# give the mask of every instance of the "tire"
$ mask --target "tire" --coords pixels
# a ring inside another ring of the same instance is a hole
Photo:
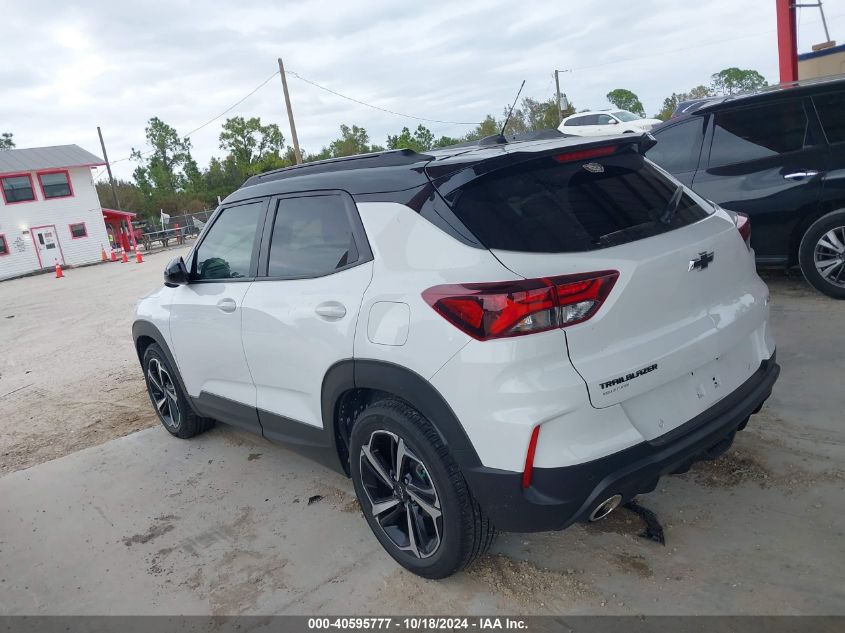
[[[357,416],[350,438],[350,463],[352,478],[360,505],[373,533],[388,553],[401,565],[413,573],[428,579],[445,578],[466,567],[489,549],[496,535],[495,528],[472,496],[461,472],[439,435],[425,418],[404,402],[387,398],[370,405]],[[397,457],[401,452],[404,456],[399,467],[400,478],[395,477]]]
[[[799,265],[806,280],[815,288],[828,296],[839,299],[845,299],[845,210],[837,210],[823,216],[810,225],[802,237],[799,249]]]
[[[154,409],[162,425],[173,435],[182,439],[191,438],[213,427],[213,420],[199,416],[194,412],[188,399],[181,387],[175,371],[171,366],[161,348],[156,344],[151,344],[146,348],[143,358],[143,368],[148,394]]]

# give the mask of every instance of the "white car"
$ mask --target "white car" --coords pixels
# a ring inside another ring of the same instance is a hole
[[[377,539],[397,562],[422,577],[443,578],[463,568],[489,547],[497,531],[558,531],[577,521],[599,520],[636,495],[654,490],[660,476],[686,470],[697,458],[719,456],[769,396],[779,371],[769,327],[768,290],[755,271],[747,220],[702,199],[642,156],[654,139],[641,135],[603,139],[562,138],[436,150],[424,155],[402,150],[318,162],[256,175],[222,202],[187,257],[174,259],[165,270],[165,284],[138,303],[132,333],[152,404],[167,431],[188,439],[220,420],[286,444],[351,477],[365,517]]]
[[[604,136],[625,133],[639,133],[646,132],[656,125],[663,123],[658,119],[644,118],[624,110],[605,110],[601,111],[589,111],[577,113],[563,119],[558,129],[565,134],[579,136]]]

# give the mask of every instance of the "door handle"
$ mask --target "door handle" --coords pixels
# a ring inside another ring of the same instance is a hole
[[[217,302],[217,308],[221,311],[227,313],[231,313],[235,311],[237,307],[235,300],[228,298],[224,298]]]
[[[335,321],[343,318],[346,314],[346,309],[344,305],[335,301],[330,301],[319,304],[315,309],[315,311],[318,315],[326,320]]]
[[[799,171],[786,174],[782,175],[784,179],[793,180],[800,180],[802,179],[816,176],[820,172],[813,170],[806,170],[804,171]]]

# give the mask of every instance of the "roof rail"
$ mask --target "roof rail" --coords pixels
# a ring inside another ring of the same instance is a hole
[[[332,158],[290,166],[254,175],[247,179],[243,186],[252,185],[262,182],[334,171],[365,168],[391,167],[412,164],[433,159],[430,155],[418,153],[409,149],[397,149],[342,157]]]

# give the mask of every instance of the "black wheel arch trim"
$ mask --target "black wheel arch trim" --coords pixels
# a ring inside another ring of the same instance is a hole
[[[347,359],[337,363],[328,370],[324,378],[322,390],[322,413],[324,429],[330,432],[333,441],[337,447],[338,406],[344,394],[354,389],[369,389],[400,398],[414,408],[430,422],[462,470],[480,467],[481,461],[462,425],[444,398],[429,381],[418,374],[400,365],[384,361],[364,359]]]

